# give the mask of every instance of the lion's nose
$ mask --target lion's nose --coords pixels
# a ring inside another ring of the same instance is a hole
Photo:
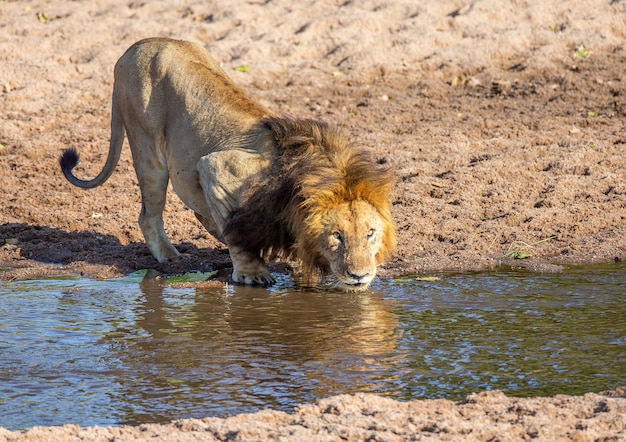
[[[361,273],[355,273],[351,271],[348,270],[347,272],[347,276],[359,282],[363,280],[369,276],[369,272]]]

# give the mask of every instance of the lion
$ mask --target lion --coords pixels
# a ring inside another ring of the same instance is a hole
[[[134,43],[115,64],[112,101],[110,146],[106,162],[100,173],[91,180],[81,180],[71,173],[80,160],[75,148],[66,149],[60,159],[61,169],[70,183],[82,188],[93,188],[102,184],[111,176],[119,160],[125,134],[128,139],[141,194],[139,225],[151,254],[161,263],[177,259],[182,256],[169,240],[164,230],[163,215],[169,181],[175,192],[209,232],[228,247],[232,263],[232,280],[237,283],[268,286],[275,282],[266,265],[266,261],[281,257],[299,262],[303,273],[315,281],[319,275],[330,276],[337,285],[348,290],[365,290],[376,275],[377,268],[395,248],[395,229],[390,210],[390,197],[393,181],[391,170],[380,165],[362,151],[355,149],[337,129],[319,121],[276,115],[251,98],[236,85],[200,45],[172,39],[150,38]]]

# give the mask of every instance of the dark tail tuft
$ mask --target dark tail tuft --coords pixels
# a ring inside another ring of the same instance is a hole
[[[67,148],[62,154],[59,160],[59,163],[63,172],[66,176],[71,173],[71,170],[78,164],[79,160],[79,155],[78,151],[74,148]]]

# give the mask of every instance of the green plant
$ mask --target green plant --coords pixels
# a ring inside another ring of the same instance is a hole
[[[518,259],[525,259],[529,258],[533,256],[529,251],[533,249],[537,245],[549,241],[556,238],[556,236],[552,236],[529,244],[521,241],[517,241],[511,244],[508,252],[500,256],[499,259],[509,258]]]
[[[573,57],[576,58],[580,58],[585,59],[589,57],[592,53],[591,51],[584,47],[584,45],[582,45],[574,52]]]

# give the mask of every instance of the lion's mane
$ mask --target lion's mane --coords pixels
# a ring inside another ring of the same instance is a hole
[[[391,214],[390,199],[393,177],[390,169],[377,164],[365,152],[354,149],[338,131],[323,122],[280,117],[269,117],[262,122],[272,133],[277,149],[277,158],[273,175],[247,193],[240,209],[233,214],[226,226],[225,233],[231,242],[256,253],[260,258],[271,259],[280,256],[299,259],[305,273],[320,272],[325,275],[329,271],[328,264],[320,253],[318,240],[324,229],[322,220],[327,212],[341,203],[359,200],[367,201],[377,210],[384,224],[382,246],[376,256],[377,264],[381,264],[395,248],[395,229]]]

